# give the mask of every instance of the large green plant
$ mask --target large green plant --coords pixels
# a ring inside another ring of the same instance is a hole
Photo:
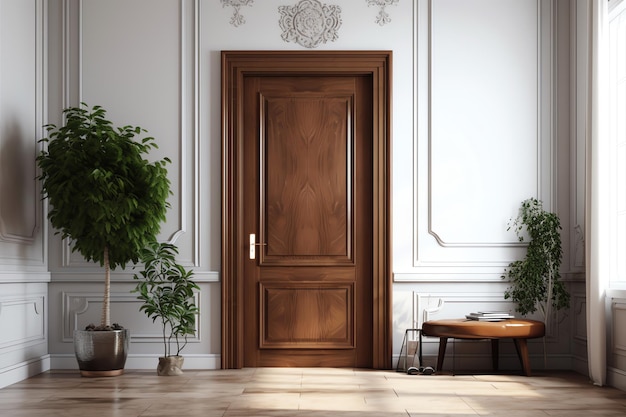
[[[162,328],[162,333],[164,348],[164,357],[171,356],[171,345],[174,341],[176,345],[176,352],[175,356],[179,356],[182,349],[187,345],[187,336],[195,334],[196,315],[200,312],[193,299],[194,290],[199,290],[198,285],[192,280],[193,271],[187,270],[181,265],[177,263],[175,258],[178,253],[178,249],[175,245],[168,243],[151,242],[141,251],[141,257],[145,268],[133,277],[139,282],[133,292],[138,293],[138,299],[143,302],[140,308],[154,322],[158,319]]]
[[[97,329],[110,329],[110,270],[138,260],[140,251],[148,242],[156,239],[162,221],[166,220],[167,199],[170,194],[170,182],[167,177],[166,163],[170,162],[168,157],[151,163],[142,156],[157,146],[153,137],[147,137],[135,142],[134,137],[144,134],[144,128],[131,126],[114,127],[112,122],[106,118],[106,110],[100,106],[89,107],[84,103],[79,107],[70,107],[63,111],[65,125],[60,127],[53,124],[45,125],[49,136],[43,140],[47,145],[37,158],[44,196],[48,198],[50,205],[48,217],[52,225],[62,237],[72,239],[72,251],[77,251],[87,260],[97,262],[105,268],[105,286],[101,322]]]
[[[533,313],[539,309],[545,320],[550,316],[552,307],[556,310],[569,307],[569,295],[563,283],[560,279],[560,269],[562,258],[562,252],[560,231],[561,227],[559,217],[554,213],[548,212],[543,209],[542,202],[534,198],[522,201],[518,216],[509,228],[513,228],[521,243],[526,234],[529,238],[525,259],[511,262],[502,278],[510,280],[510,287],[504,292],[505,299],[510,299],[517,304],[516,311],[524,315]]]

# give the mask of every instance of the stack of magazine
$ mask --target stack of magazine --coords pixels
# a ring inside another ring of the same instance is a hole
[[[473,312],[467,315],[466,314],[466,318],[470,320],[483,321],[500,321],[514,318],[515,317],[508,312],[504,311],[481,311],[477,312]]]

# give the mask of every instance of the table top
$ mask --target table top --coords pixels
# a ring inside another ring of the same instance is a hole
[[[545,327],[544,323],[539,321],[526,319],[508,319],[500,321],[482,321],[466,319],[445,319],[441,320],[430,320],[423,323],[422,331],[425,336],[446,337],[472,339],[526,338],[536,338],[545,336]]]

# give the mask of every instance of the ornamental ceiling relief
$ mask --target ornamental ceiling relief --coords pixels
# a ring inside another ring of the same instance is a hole
[[[278,10],[281,15],[279,23],[282,30],[281,36],[284,41],[289,42],[295,42],[307,48],[314,48],[329,41],[334,41],[338,39],[338,31],[341,26],[341,8],[336,5],[323,4],[317,0],[301,0],[296,6],[279,6]]]
[[[379,12],[376,18],[375,22],[381,26],[382,26],[392,21],[389,15],[385,10],[386,6],[393,5],[397,5],[399,0],[366,0],[369,6],[380,6]]]
[[[245,23],[245,19],[243,15],[240,14],[240,8],[243,6],[248,6],[252,4],[255,0],[221,0],[222,6],[224,7],[229,6],[233,7],[234,11],[233,10],[233,15],[230,20],[230,24],[237,27]]]
[[[284,5],[277,7],[280,15],[279,24],[282,31],[281,38],[286,42],[294,42],[306,48],[315,48],[322,44],[336,41],[339,37],[338,33],[342,23],[341,14],[342,10],[340,6],[323,3],[319,0],[300,0],[296,5]],[[241,12],[242,7],[253,5],[254,0],[220,0],[223,7],[229,6],[233,8],[233,13],[229,23],[237,28],[247,22]],[[381,27],[392,21],[386,10],[386,6],[397,5],[400,0],[365,0],[368,6],[379,6],[379,11],[374,21]]]

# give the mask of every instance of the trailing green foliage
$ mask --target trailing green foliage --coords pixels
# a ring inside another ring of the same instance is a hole
[[[157,146],[152,137],[147,137],[135,142],[135,137],[146,131],[140,127],[127,126],[114,127],[111,121],[106,119],[106,110],[100,106],[89,107],[83,102],[80,107],[71,107],[64,110],[65,125],[60,127],[53,124],[46,125],[48,137],[41,140],[48,145],[37,157],[43,194],[49,199],[50,207],[48,217],[57,234],[72,240],[72,250],[77,251],[87,260],[96,262],[105,267],[105,295],[101,328],[110,327],[109,310],[110,270],[138,260],[140,251],[148,241],[155,240],[168,207],[167,198],[171,194],[165,166],[171,161],[167,158],[152,163],[142,156]]]
[[[141,251],[141,257],[145,268],[133,277],[139,282],[133,292],[138,293],[138,299],[144,302],[139,309],[155,322],[158,318],[162,327],[164,348],[164,357],[171,356],[171,345],[174,340],[176,344],[176,357],[187,344],[187,336],[195,334],[196,315],[200,312],[193,300],[194,290],[199,290],[198,285],[192,280],[193,272],[176,263],[175,257],[178,253],[178,249],[175,245],[167,243],[151,242]]]
[[[560,269],[562,257],[562,252],[560,232],[561,228],[560,221],[557,215],[544,210],[541,202],[533,197],[522,202],[518,216],[509,228],[513,227],[519,241],[524,241],[524,231],[530,237],[526,255],[524,259],[510,263],[502,279],[509,279],[511,286],[504,292],[505,299],[510,299],[517,304],[516,310],[523,315],[534,313],[538,308],[544,316],[544,320],[549,317],[551,308],[558,310],[569,307],[569,295],[563,283],[560,279]]]

